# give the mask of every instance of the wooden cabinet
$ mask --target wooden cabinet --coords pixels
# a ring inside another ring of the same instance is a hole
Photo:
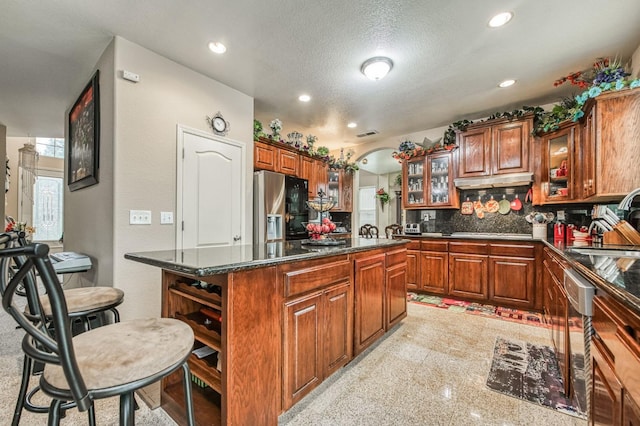
[[[323,352],[322,331],[324,314],[323,309],[324,301],[323,294],[320,292],[285,303],[284,330],[284,347],[283,360],[284,382],[284,409],[288,409],[323,380]]]
[[[615,374],[612,363],[605,355],[606,351],[602,346],[599,341],[593,340],[591,347],[591,367],[592,379],[591,402],[590,425],[622,425],[621,419],[622,393],[622,386]]]
[[[407,252],[407,248],[402,248],[387,252],[385,261],[386,267],[386,276],[385,274],[386,286],[385,292],[386,298],[386,320],[385,329],[388,330],[407,316],[407,288],[406,284],[407,280],[406,266]]]
[[[591,418],[594,425],[637,425],[640,418],[640,411],[637,404],[640,399],[640,344],[637,339],[640,332],[640,317],[625,306],[605,293],[598,293],[593,302],[593,315],[592,322],[594,331],[591,344],[591,366],[593,377],[593,383],[591,391]]]
[[[458,208],[460,203],[458,192],[454,186],[453,177],[454,177],[453,156],[452,152],[447,151],[428,155],[426,158],[427,174],[427,206],[430,208],[444,207],[451,208]]]
[[[335,207],[330,210],[332,211],[345,212],[352,212],[353,174],[342,169],[338,170],[333,169],[329,169],[328,174],[327,193],[330,198],[337,201]]]
[[[281,278],[285,297],[284,307],[283,340],[283,410],[288,409],[335,371],[346,364],[352,357],[353,302],[352,298],[351,263],[345,258],[341,257],[326,261],[299,262],[283,265],[278,268],[278,274]],[[326,267],[327,273],[322,272]]]
[[[279,381],[280,357],[280,339],[278,330],[280,319],[275,267],[264,268],[207,277],[200,277],[163,270],[162,316],[179,319],[187,323],[193,329],[195,340],[194,348],[206,346],[214,350],[213,354],[201,359],[194,355],[189,356],[189,364],[192,375],[200,380],[192,386],[196,423],[210,425],[233,424],[269,424],[279,413],[281,393]],[[184,422],[182,374],[179,370],[161,382],[161,406],[179,423]],[[232,326],[239,330],[252,329],[251,333],[230,333]],[[230,350],[230,348],[260,348],[258,356],[253,350]],[[246,382],[251,383],[252,392],[246,392]]]
[[[423,208],[427,206],[426,184],[427,180],[424,155],[403,161],[403,178],[402,182],[403,188],[402,192],[403,200],[403,207],[406,209],[412,209]]]
[[[543,310],[543,292],[541,287],[537,285],[537,271],[536,262],[542,250],[540,244],[512,241],[420,239],[412,239],[408,246],[407,286],[410,290],[445,296],[449,296],[517,308]]]
[[[458,177],[462,178],[517,173],[532,172],[531,158],[529,154],[531,147],[532,116],[528,116],[522,119],[510,121],[505,119],[500,119],[469,125],[465,131],[457,134],[458,154]]]
[[[567,122],[556,131],[544,135],[540,137],[541,165],[539,175],[536,179],[539,189],[539,204],[564,203],[581,198],[582,193],[577,182],[580,176],[575,161],[575,153],[580,137],[581,126],[577,123]]]
[[[449,268],[448,241],[427,240],[421,241],[420,264],[420,275],[419,288],[424,291],[436,294],[444,295],[448,294]]]
[[[529,309],[535,308],[536,297],[535,286],[535,248],[534,244],[510,243],[492,243],[490,245],[489,268],[489,300],[498,305],[518,307]]]
[[[474,300],[486,300],[488,296],[488,250],[489,244],[482,242],[468,242],[456,241],[449,243],[449,295]]]
[[[417,157],[403,161],[403,186],[402,194],[403,208],[408,209],[433,208],[459,208],[459,194],[454,185],[454,168],[453,153],[449,151],[443,151],[425,156]]]
[[[407,255],[407,286],[408,290],[417,290],[420,286],[420,262],[420,242],[413,240],[408,244]]]
[[[640,399],[640,344],[639,340],[640,330],[640,316],[604,292],[599,292],[594,299],[592,323],[594,330],[591,347],[592,380],[591,401],[591,419],[593,425],[637,425],[640,418],[638,403]]]
[[[570,390],[571,352],[570,348],[568,315],[569,313],[569,304],[563,284],[564,280],[564,270],[567,266],[564,261],[552,252],[549,248],[545,247],[543,258],[543,276],[542,280],[545,292],[543,309],[545,314],[545,321],[551,325],[551,337],[555,349],[561,375],[563,379],[564,389],[565,394],[569,394]]]
[[[584,108],[583,126],[584,134],[581,143],[581,165],[585,172],[582,182],[584,197],[592,201],[620,199],[640,185],[640,176],[637,172],[637,167],[640,160],[640,145],[629,141],[640,141],[640,88],[635,89],[607,92],[588,100]]]
[[[300,159],[298,153],[292,151],[284,148],[280,148],[260,141],[254,141],[254,169],[259,170],[267,170],[294,176],[298,176]]]
[[[581,125],[581,135],[578,146],[578,161],[580,168],[580,174],[577,179],[576,191],[579,191],[580,198],[587,199],[595,195],[596,188],[595,184],[596,180],[595,137],[595,108],[590,108],[584,115]]]
[[[459,297],[464,299],[481,300],[486,300],[488,295],[488,257],[485,255],[481,255],[454,253],[449,253],[449,295]]]
[[[254,170],[260,170],[277,171],[278,152],[277,148],[271,145],[257,141],[254,141]]]
[[[354,355],[358,355],[385,333],[385,277],[386,273],[385,264],[385,254],[372,252],[354,258],[354,286],[355,304]]]
[[[312,199],[317,197],[320,190],[321,190],[326,194],[328,193],[327,182],[328,178],[327,169],[327,165],[323,161],[309,157],[304,155],[300,155],[299,177],[308,181],[308,199]]]

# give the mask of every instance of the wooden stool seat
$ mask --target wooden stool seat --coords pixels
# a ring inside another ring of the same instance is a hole
[[[63,292],[67,305],[69,314],[72,315],[79,313],[87,314],[87,313],[103,311],[116,306],[123,302],[124,292],[120,289],[109,287],[83,287],[64,290]],[[43,294],[40,298],[41,305],[43,312],[46,316],[51,316],[51,305],[47,296]],[[27,306],[24,311],[29,314]]]
[[[193,331],[186,323],[167,318],[151,318],[126,321],[97,328],[73,337],[73,346],[77,363],[83,379],[90,392],[98,394],[99,390],[136,382],[147,379],[167,370],[173,370],[182,363],[192,350],[194,335]],[[51,364],[46,364],[41,379],[41,387],[46,391],[50,387],[69,392],[69,387],[62,366]]]

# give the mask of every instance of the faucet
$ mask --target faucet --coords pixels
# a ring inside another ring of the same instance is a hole
[[[630,210],[631,203],[632,203],[634,198],[639,194],[640,194],[640,188],[637,188],[632,191],[622,200],[618,206],[619,211],[620,210]]]

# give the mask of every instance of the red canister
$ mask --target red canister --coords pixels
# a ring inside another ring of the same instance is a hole
[[[561,223],[556,223],[554,226],[554,244],[560,243],[564,243],[565,241],[566,228],[565,224]]]

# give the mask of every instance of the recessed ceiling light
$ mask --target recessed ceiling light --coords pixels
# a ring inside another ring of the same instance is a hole
[[[302,102],[308,102],[312,99],[311,98],[309,95],[305,94],[301,95],[300,95],[298,99]]]
[[[213,52],[218,54],[222,54],[226,52],[226,46],[223,44],[219,42],[210,42],[208,45],[209,49]]]
[[[513,12],[504,12],[498,14],[491,18],[488,24],[490,27],[494,28],[503,26],[511,20],[513,16]]]
[[[379,80],[386,76],[388,72],[392,69],[393,65],[392,60],[386,57],[374,57],[367,60],[362,64],[361,68],[361,72],[371,80]]]
[[[499,87],[504,88],[511,86],[514,84],[515,84],[516,80],[512,79],[507,79],[509,80],[501,81],[503,82],[499,83]]]
[[[353,128],[357,127],[357,123],[353,122],[351,122],[347,124],[348,129],[349,128]]]

